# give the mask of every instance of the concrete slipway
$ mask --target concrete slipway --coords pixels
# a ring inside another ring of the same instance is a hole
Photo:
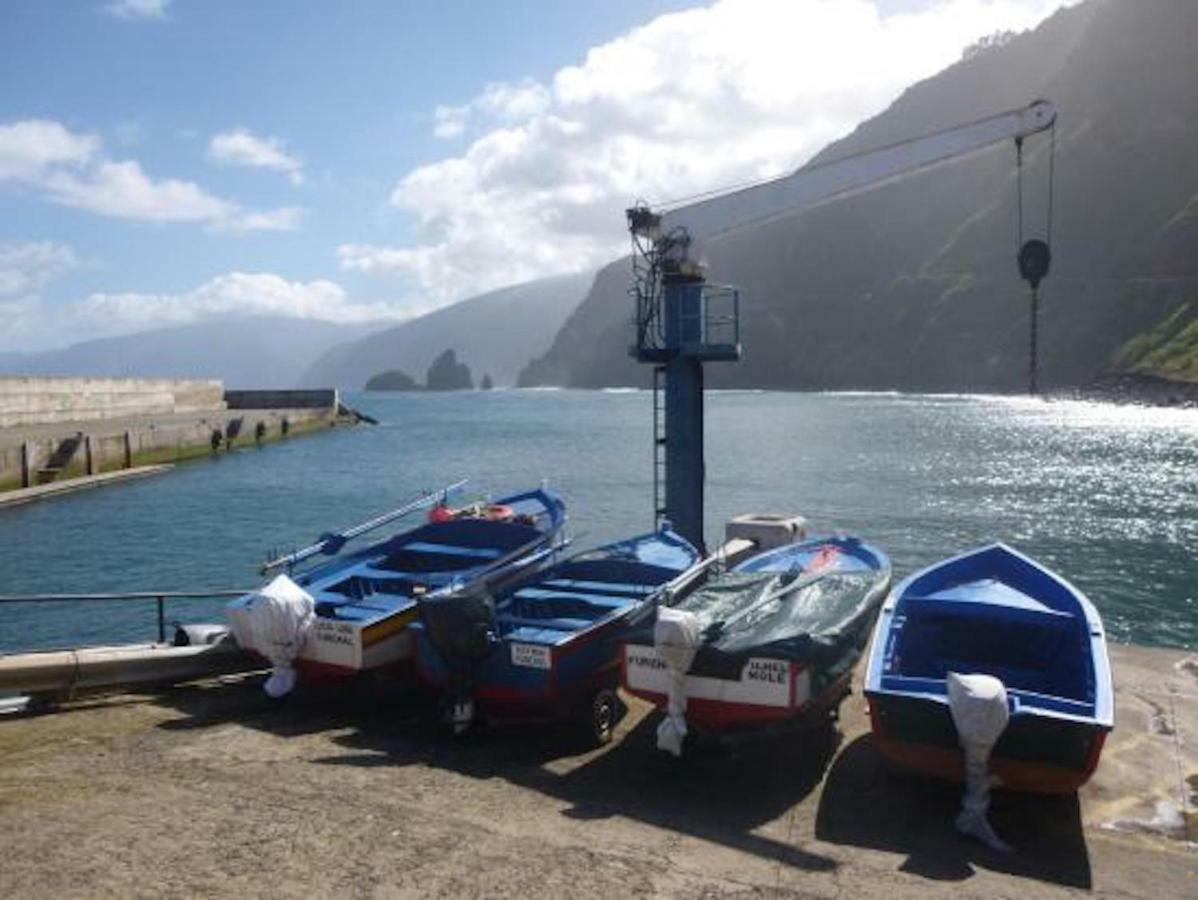
[[[955,787],[887,774],[872,748],[859,692],[846,701],[838,734],[811,741],[803,751],[793,739],[745,748],[737,757],[712,747],[675,764],[652,749],[656,718],[634,703],[614,745],[584,752],[568,731],[500,730],[459,742],[437,737],[411,696],[306,694],[275,706],[260,692],[258,676],[200,683],[153,695],[128,695],[77,703],[56,715],[0,720],[0,896],[615,896],[916,898],[929,896],[1038,898],[1077,895],[1166,898],[1198,896],[1194,795],[1198,792],[1198,655],[1116,646],[1117,727],[1096,777],[1077,797],[1049,799],[997,794],[991,820],[1018,852],[1001,856],[956,836],[950,823],[960,795]]]

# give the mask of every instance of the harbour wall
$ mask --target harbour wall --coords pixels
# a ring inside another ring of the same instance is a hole
[[[0,428],[109,419],[131,416],[166,415],[217,412],[225,409],[224,388],[219,380],[65,377],[36,377],[0,376]]]
[[[269,391],[225,391],[219,380],[0,377],[0,491],[139,466],[177,462],[244,446],[259,445],[343,422],[337,390]]]
[[[299,389],[297,390],[228,390],[224,392],[224,401],[229,409],[248,410],[277,409],[336,409],[340,401],[338,389]]]

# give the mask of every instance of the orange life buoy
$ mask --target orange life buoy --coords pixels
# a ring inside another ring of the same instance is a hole
[[[432,523],[440,523],[450,521],[454,519],[456,515],[454,510],[444,504],[438,504],[430,509],[428,516],[428,521]]]
[[[485,507],[483,514],[484,518],[491,521],[511,521],[515,516],[515,512],[511,506],[500,504],[492,504]]]

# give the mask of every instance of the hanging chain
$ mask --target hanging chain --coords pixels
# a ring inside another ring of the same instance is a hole
[[[1051,258],[1050,250],[1054,215],[1056,134],[1054,122],[1050,130],[1050,152],[1048,182],[1048,198],[1044,240],[1034,239],[1024,242],[1023,163],[1023,138],[1016,138],[1017,162],[1017,228],[1019,244],[1018,256],[1021,275],[1027,280],[1031,289],[1029,315],[1028,391],[1034,396],[1038,391],[1038,340],[1039,286],[1041,281],[1048,272]]]
[[[1017,198],[1018,202],[1017,211],[1017,223],[1018,247],[1023,247],[1023,192],[1022,188],[1023,180],[1023,137],[1016,137],[1015,143],[1017,154]]]
[[[1046,240],[1051,248],[1054,211],[1054,193],[1056,138],[1056,125],[1055,120],[1050,129],[1050,153],[1048,187],[1048,199],[1046,233]]]

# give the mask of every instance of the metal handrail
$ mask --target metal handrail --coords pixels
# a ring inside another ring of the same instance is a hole
[[[240,590],[222,589],[218,590],[177,591],[151,591],[107,593],[0,595],[0,606],[5,604],[69,602],[101,602],[151,600],[156,600],[158,638],[159,643],[165,642],[166,636],[165,601],[169,599],[207,599],[241,597],[255,589]]]

